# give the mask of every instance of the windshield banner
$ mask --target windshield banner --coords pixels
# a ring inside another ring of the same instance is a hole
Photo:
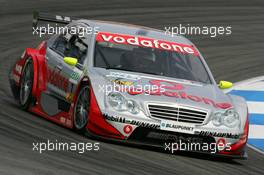
[[[179,52],[185,54],[192,54],[196,56],[198,56],[198,53],[195,48],[191,45],[181,44],[173,42],[158,40],[151,38],[142,37],[126,35],[109,33],[101,32],[99,32],[96,37],[96,40],[99,42],[109,42],[117,44],[124,44],[136,46],[147,47],[161,49],[171,51]]]

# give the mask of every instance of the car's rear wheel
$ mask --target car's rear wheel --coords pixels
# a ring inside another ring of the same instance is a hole
[[[77,131],[82,132],[84,131],[86,126],[88,122],[89,117],[90,103],[90,90],[89,86],[86,85],[82,87],[79,93],[75,104],[74,111],[74,127]]]
[[[32,96],[33,78],[34,74],[33,70],[33,66],[32,59],[27,59],[26,63],[25,64],[24,68],[22,72],[21,79],[19,95],[19,100],[20,106],[21,108],[27,110],[32,100]]]

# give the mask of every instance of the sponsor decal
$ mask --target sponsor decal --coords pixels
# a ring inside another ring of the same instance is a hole
[[[70,76],[70,78],[76,81],[78,81],[80,77],[80,75],[76,72],[72,72]]]
[[[126,134],[130,134],[133,130],[132,126],[130,125],[125,125],[123,129],[124,133]]]
[[[134,84],[134,82],[129,81],[125,81],[121,79],[116,79],[111,82],[113,82],[119,85],[128,86],[130,86]]]
[[[178,83],[165,80],[159,80],[153,79],[155,80],[151,80],[148,82],[152,85],[157,85],[155,86],[162,88],[160,87],[170,90],[184,90],[185,87],[181,84]]]
[[[152,85],[155,85],[159,87],[162,87],[163,91],[161,91],[161,88],[157,88],[157,89],[153,91],[151,90],[146,90],[140,89],[142,90],[129,89],[125,89],[127,93],[128,93],[131,95],[136,95],[143,94],[161,96],[165,96],[175,98],[179,98],[189,100],[200,103],[204,103],[205,104],[210,105],[216,108],[225,109],[231,108],[233,106],[229,103],[223,102],[216,102],[213,100],[209,98],[197,96],[197,95],[188,94],[183,90],[187,87],[185,87],[181,84],[164,80],[151,80],[148,82]],[[165,88],[165,92],[164,90]]]
[[[65,124],[66,120],[66,118],[64,117],[60,117],[60,122],[64,124]]]
[[[223,150],[225,149],[226,145],[226,140],[224,138],[220,138],[217,142],[216,145],[218,146],[218,150],[222,151]],[[230,150],[231,148],[229,145],[228,149]]]
[[[15,71],[19,74],[21,74],[22,70],[22,66],[17,64],[15,66]]]
[[[124,123],[132,125],[134,125],[147,128],[151,128],[156,129],[160,127],[158,124],[147,122],[135,120],[128,119],[123,117],[118,117],[110,116],[106,114],[104,114],[104,116],[106,119],[107,120],[120,123]]]
[[[73,100],[74,94],[72,93],[66,93],[65,99],[69,102],[72,102]]]
[[[195,134],[197,134],[201,136],[206,136],[219,137],[223,137],[228,138],[237,139],[241,136],[239,134],[229,133],[214,132],[208,131],[196,131]]]
[[[135,46],[146,47],[160,49],[164,50],[173,51],[185,54],[192,54],[196,56],[198,56],[199,55],[195,48],[191,45],[183,44],[174,42],[170,42],[161,40],[157,40],[152,38],[143,37],[126,35],[110,33],[103,32],[99,32],[96,37],[96,40],[99,42],[109,42],[117,44],[123,44]]]
[[[19,76],[14,73],[13,74],[13,78],[16,83],[19,83],[20,81],[20,76]]]
[[[110,77],[112,77],[124,79],[133,80],[138,80],[141,78],[139,76],[135,75],[129,74],[118,72],[110,72],[110,74],[105,76]]]
[[[61,75],[59,70],[55,69],[52,69],[48,68],[47,71],[48,69],[47,74],[48,72],[47,77],[47,82],[53,85],[66,92],[68,88],[68,79]]]
[[[70,119],[66,119],[66,124],[65,122],[66,126],[71,126],[72,124],[71,120]]]
[[[161,122],[160,129],[163,130],[178,132],[191,133],[191,134],[194,133],[194,127],[184,124],[180,124],[180,125],[175,123],[175,122],[165,120],[161,120]]]

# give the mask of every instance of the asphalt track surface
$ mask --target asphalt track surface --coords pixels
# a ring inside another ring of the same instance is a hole
[[[204,55],[216,79],[221,79],[237,81],[264,74],[264,22],[264,1],[250,0],[240,0],[236,1],[226,0],[217,1],[207,0],[168,1],[162,0],[134,0],[128,1],[124,0],[84,1],[63,0],[54,2],[50,0],[43,1],[25,0],[0,0],[0,86],[0,174],[24,174],[28,175],[33,174],[111,174],[117,175],[122,174],[198,174],[264,174],[264,157],[248,147],[248,160],[241,160],[227,161],[219,159],[213,159],[200,155],[173,155],[147,149],[130,147],[111,143],[100,142],[100,151],[87,152],[83,154],[72,152],[45,152],[41,154],[32,151],[32,142],[46,141],[47,139],[68,142],[96,142],[30,113],[20,110],[12,97],[8,82],[8,70],[10,66],[26,47],[34,47],[42,40],[36,36],[32,36],[31,23],[33,10],[43,10],[55,14],[61,14],[85,18],[109,20],[133,23],[162,29],[166,26],[175,26],[180,23],[185,24],[214,26],[232,26],[232,35],[213,38],[206,36],[198,36],[190,37]]]

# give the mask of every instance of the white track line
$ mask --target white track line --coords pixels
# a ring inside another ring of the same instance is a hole
[[[249,111],[249,113],[264,114],[264,102],[254,102],[248,101],[247,103]]]
[[[261,76],[257,77],[249,79],[234,83],[232,88],[231,88],[224,90],[222,90],[226,93],[227,93],[238,88],[240,88],[244,86],[250,85],[250,84],[255,82],[264,80],[264,76]],[[263,89],[262,90],[263,92]]]
[[[264,89],[264,76],[260,76],[258,77],[257,77],[249,79],[235,83],[234,84],[232,88],[223,91],[226,93],[227,93],[233,90],[244,90],[263,91]],[[252,139],[264,139],[264,125],[250,125],[249,132],[249,138]],[[249,110],[249,113],[264,114],[264,103],[262,102],[257,102],[247,101],[248,106]],[[247,146],[259,153],[264,155],[264,151],[263,151],[260,149],[249,144],[247,144]]]
[[[264,154],[264,151],[261,150],[249,144],[246,145],[255,151],[261,154]]]
[[[235,88],[237,90],[245,90],[252,91],[250,90],[255,91],[263,91],[264,89],[264,81],[258,81],[256,82],[255,82],[248,84],[245,86],[246,85],[241,85]]]
[[[263,139],[264,141],[264,125],[250,125],[249,128],[250,126],[249,131],[249,138],[252,139]]]

